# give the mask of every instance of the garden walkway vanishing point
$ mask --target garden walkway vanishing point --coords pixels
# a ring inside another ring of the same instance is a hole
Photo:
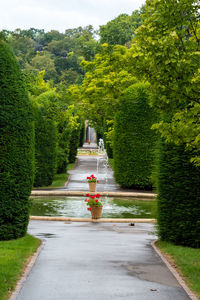
[[[197,299],[188,295],[150,244],[156,239],[155,225],[148,223],[135,223],[133,227],[128,223],[112,223],[49,221],[31,220],[28,229],[29,233],[39,238],[43,241],[40,253],[36,261],[18,294],[16,292],[10,299],[15,300],[87,300],[108,300],[112,299],[137,300],[176,300]],[[94,166],[96,158],[92,156],[80,156],[76,167],[71,173],[70,179],[66,187],[53,192],[77,191],[87,191],[87,186],[84,181],[85,177],[95,172]],[[114,182],[111,169],[109,170],[106,191],[102,188],[105,184],[101,183],[98,188],[98,192],[122,192]],[[103,171],[100,166],[98,175],[99,181],[103,181]]]

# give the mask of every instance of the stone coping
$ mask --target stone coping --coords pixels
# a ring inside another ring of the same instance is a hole
[[[141,219],[137,218],[133,219],[134,218],[129,219],[117,218],[102,218],[98,219],[84,218],[63,217],[57,217],[39,216],[30,216],[30,220],[34,220],[49,221],[57,221],[80,222],[84,222],[103,223],[155,223],[156,221],[156,219]]]
[[[152,193],[126,192],[120,192],[110,191],[106,192],[101,192],[89,193],[92,195],[96,195],[94,194],[99,193],[102,195],[100,196],[117,197],[131,197],[143,200],[154,200],[156,196],[156,194]],[[85,197],[86,194],[90,192],[87,191],[75,191],[65,190],[67,191],[59,190],[34,190],[31,192],[31,196],[81,196]]]

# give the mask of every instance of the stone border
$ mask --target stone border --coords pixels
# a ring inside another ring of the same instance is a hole
[[[176,270],[165,257],[160,250],[155,244],[157,240],[156,240],[152,242],[151,245],[155,251],[159,256],[162,260],[173,275],[176,279],[178,282],[182,287],[190,298],[190,299],[194,300],[198,300],[198,299],[194,293],[190,290],[186,283]]]
[[[155,223],[156,221],[156,219],[133,219],[107,218],[94,219],[88,218],[81,218],[63,217],[57,217],[39,216],[30,216],[30,220],[34,220],[49,221],[59,221],[78,222],[83,222],[102,223]]]
[[[39,255],[41,250],[42,250],[43,245],[43,241],[41,239],[41,243],[40,245],[27,264],[26,266],[25,264],[25,269],[23,273],[21,278],[18,281],[15,288],[10,297],[9,300],[15,300],[19,293],[22,288],[22,287],[28,276],[36,261]]]
[[[57,190],[32,190],[31,195],[32,196],[81,196],[85,197],[86,193],[88,193],[87,191],[83,191]],[[156,194],[152,193],[148,193],[128,192],[116,192],[112,191],[110,192],[99,192],[102,195],[100,196],[117,197],[131,197],[136,198],[142,200],[154,200],[156,196]],[[92,195],[98,193],[98,192],[95,193],[89,193]]]

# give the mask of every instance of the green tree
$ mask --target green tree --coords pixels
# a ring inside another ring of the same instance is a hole
[[[199,97],[200,91],[200,78],[199,74],[200,56],[200,5],[198,0],[183,0],[179,1],[173,0],[157,0],[151,1],[147,0],[145,10],[144,19],[144,23],[138,30],[132,49],[130,49],[130,62],[133,66],[134,70],[137,74],[138,78],[144,78],[150,82],[152,90],[156,97],[152,99],[152,105],[162,114],[170,114],[171,118],[166,121],[161,120],[154,128],[158,129],[166,141],[175,143],[177,145],[185,143],[186,149],[194,151],[191,160],[200,165],[200,158],[199,154],[200,146],[200,124],[199,120],[200,110],[200,101]]]
[[[134,13],[130,16],[126,14],[121,14],[117,17],[114,19],[110,21],[105,25],[100,26],[99,34],[100,36],[100,43],[107,43],[111,45],[124,45],[128,42],[131,41],[134,36],[134,32],[142,23],[142,19],[140,11],[136,10],[132,12]]]
[[[34,149],[34,137],[33,116],[32,107],[24,84],[19,66],[11,50],[4,42],[0,40],[0,102],[1,106],[0,115],[0,180],[1,197],[0,206],[0,240],[6,240],[18,238],[24,236],[26,232],[29,219],[29,214],[30,202],[29,197],[32,189],[34,160],[33,161]]]

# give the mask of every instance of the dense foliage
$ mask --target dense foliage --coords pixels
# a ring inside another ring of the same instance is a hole
[[[80,124],[78,124],[79,126],[73,130],[71,134],[70,145],[69,158],[69,162],[71,163],[75,162],[77,153],[77,151],[80,141]]]
[[[179,144],[185,143],[186,148],[193,151],[191,158],[196,164],[200,163],[200,158],[199,154],[200,146],[200,100],[199,96],[200,92],[200,71],[199,67],[200,63],[200,4],[198,0],[183,0],[179,1],[175,0],[146,0],[144,19],[144,24],[139,28],[134,41],[133,46],[130,50],[132,54],[130,63],[134,64],[134,68],[139,78],[144,78],[150,82],[153,93],[158,96],[152,99],[152,105],[161,113],[172,113],[172,119],[165,121],[161,120],[154,128],[157,128],[168,142]]]
[[[29,217],[29,196],[31,191],[33,180],[33,173],[34,135],[32,107],[27,94],[20,69],[15,57],[8,46],[4,42],[0,40],[0,103],[1,107],[0,114],[0,158],[1,162],[0,167],[0,188],[1,192],[0,211],[0,240],[7,240],[22,237],[26,233]]]
[[[162,240],[173,242],[173,243],[192,247],[200,247],[200,187],[199,183],[200,179],[200,168],[193,165],[190,161],[191,153],[184,152],[184,146],[174,146],[176,145],[162,143],[160,147],[160,157],[158,177],[158,215],[159,233]]]
[[[155,134],[150,128],[155,120],[155,114],[148,104],[149,100],[149,84],[139,83],[128,88],[124,94],[119,110],[116,115],[114,126],[114,172],[116,181],[123,187],[142,189],[151,189],[152,185],[151,178],[154,158]]]
[[[48,118],[42,112],[40,107],[36,103],[35,106],[35,162],[35,172],[34,185],[35,187],[42,186],[46,186],[51,185],[53,179],[56,172],[56,158],[57,154],[56,150],[56,126],[54,121]]]
[[[122,14],[110,21],[105,25],[100,26],[99,34],[100,36],[100,42],[103,43],[107,43],[111,45],[123,45],[131,41],[134,36],[134,31],[143,23],[141,13],[142,15],[143,10],[142,8],[139,12],[138,10],[133,11],[132,15]]]

